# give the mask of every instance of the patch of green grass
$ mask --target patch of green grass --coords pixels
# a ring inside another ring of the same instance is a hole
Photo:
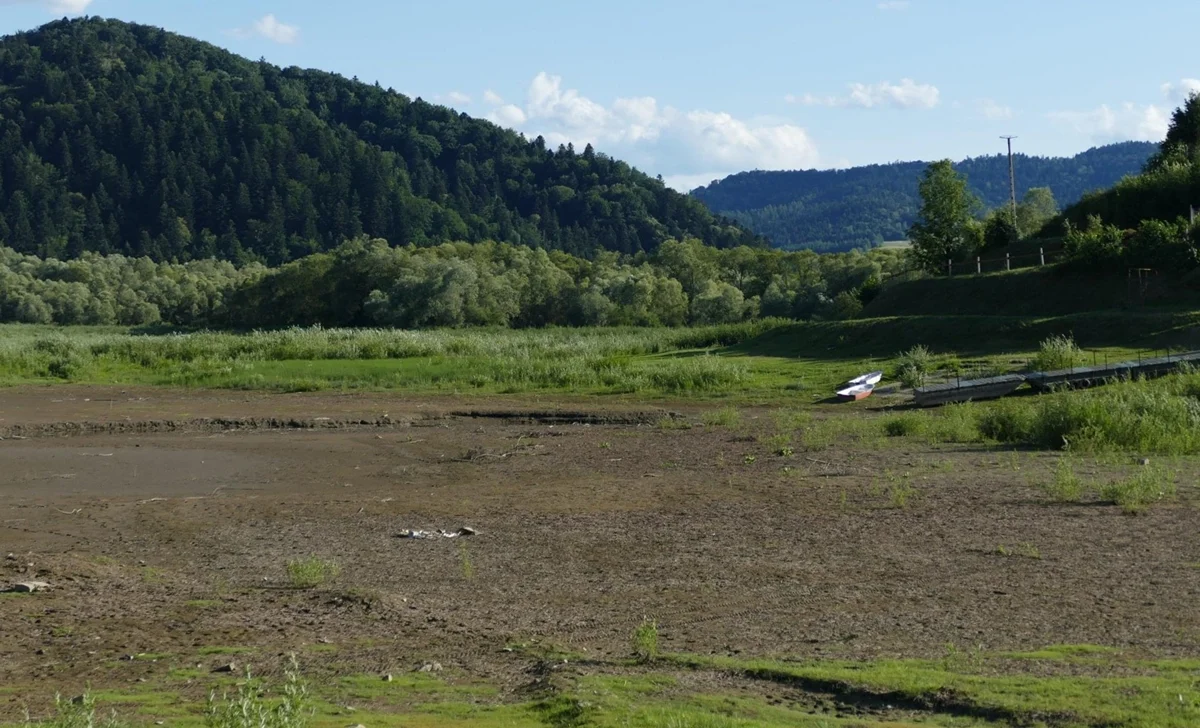
[[[914,413],[907,413],[886,418],[882,425],[884,434],[890,437],[909,437],[917,435],[925,429],[926,418]]]
[[[702,420],[705,425],[713,427],[721,427],[730,428],[737,427],[741,422],[741,414],[739,410],[731,405],[719,408],[705,411],[702,416]]]
[[[289,560],[286,565],[286,569],[289,581],[295,588],[313,588],[319,586],[336,577],[340,572],[340,567],[336,562],[312,556],[299,559]]]

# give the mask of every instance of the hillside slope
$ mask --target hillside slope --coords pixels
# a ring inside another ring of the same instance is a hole
[[[904,238],[916,215],[919,203],[917,182],[927,163],[917,161],[843,169],[738,173],[690,193],[716,211],[742,223],[780,247],[841,250]],[[1019,197],[1030,187],[1050,187],[1060,205],[1073,203],[1089,191],[1106,187],[1125,176],[1139,171],[1158,147],[1147,142],[1126,142],[1091,149],[1069,158],[1051,158],[1014,155]],[[970,186],[989,208],[1002,205],[1010,198],[1007,155],[967,159],[954,166],[967,176]]]
[[[384,89],[328,73],[248,61],[209,44],[150,27],[94,18],[51,23],[37,30],[0,39],[0,240],[20,252],[71,258],[86,250],[178,260],[210,256],[279,264],[365,233],[397,244],[494,239],[588,255],[599,247],[628,253],[654,249],[666,238],[691,236],[720,247],[761,243],[751,233],[713,215],[702,203],[593,150],[547,149],[541,138],[531,141],[490,123]]]

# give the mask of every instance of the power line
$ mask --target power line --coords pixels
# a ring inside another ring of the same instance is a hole
[[[1015,228],[1017,222],[1017,210],[1014,163],[1012,149],[1012,140],[1019,137],[1013,135],[1002,135],[1000,138],[1007,140],[1010,178],[1010,188],[1011,208],[1012,222]]]

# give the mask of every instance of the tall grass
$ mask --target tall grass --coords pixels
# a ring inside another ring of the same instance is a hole
[[[328,386],[486,388],[501,391],[549,389],[681,392],[722,390],[746,380],[745,366],[717,356],[666,356],[742,343],[779,324],[773,320],[681,329],[610,328],[513,330],[506,329],[422,330],[300,328],[239,334],[206,332],[149,336],[80,329],[10,326],[0,328],[0,382],[39,380],[111,381],[247,388],[319,389]],[[325,366],[321,362],[355,362],[351,365]]]
[[[1131,452],[1179,455],[1200,453],[1200,373],[1182,372],[1152,381],[1128,381],[1090,390],[1064,392],[1036,397],[1012,399],[993,403],[971,403],[948,406],[936,412],[910,413],[888,417],[881,421],[882,432],[890,437],[919,436],[934,442],[969,442],[982,440],[1047,449],[1077,452]]]

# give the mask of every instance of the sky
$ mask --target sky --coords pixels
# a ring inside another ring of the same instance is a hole
[[[738,0],[200,0],[0,0],[0,34],[29,30],[58,17],[87,14],[149,24],[208,41],[250,58],[341,73],[479,116],[556,145],[570,141],[625,160],[683,190],[744,170],[834,168],[904,160],[958,159],[1004,152],[1003,134],[1017,135],[1013,150],[1038,155],[1071,155],[1097,145],[1129,139],[1159,141],[1173,110],[1200,81],[1193,34],[1200,25],[1200,3],[1190,0]]]

